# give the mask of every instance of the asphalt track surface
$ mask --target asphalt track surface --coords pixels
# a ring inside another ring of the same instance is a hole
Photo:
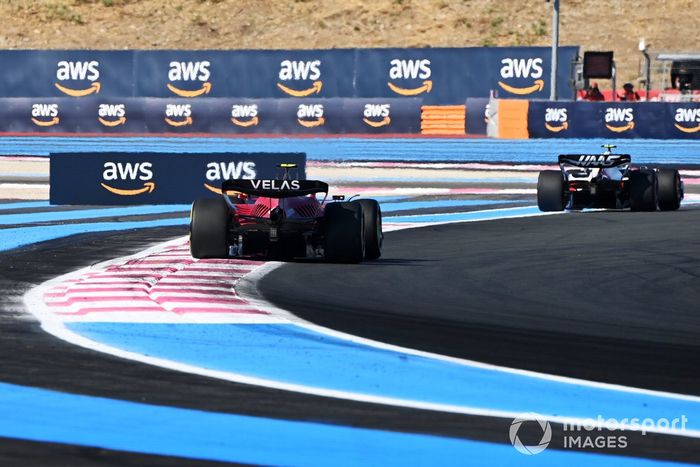
[[[698,289],[691,287],[700,272],[700,210],[684,210],[677,213],[597,213],[461,224],[389,233],[383,259],[360,265],[288,264],[271,273],[260,284],[265,297],[316,323],[391,343],[517,367],[693,394],[700,394],[700,383],[693,373],[700,362],[693,336],[698,336]],[[75,236],[1,253],[0,381],[37,387],[163,405],[294,420],[310,420],[361,427],[469,438],[508,443],[509,420],[441,413],[331,399],[226,382],[147,366],[79,348],[50,336],[24,313],[21,298],[27,289],[43,281],[99,261],[139,251],[156,242],[185,234],[181,227]],[[0,438],[0,465],[79,465],[182,465],[184,459]],[[629,448],[616,454],[685,461],[699,461],[699,440],[648,434],[643,438],[631,436]],[[187,465],[214,465],[187,459]],[[561,436],[560,427],[554,425],[554,438]]]

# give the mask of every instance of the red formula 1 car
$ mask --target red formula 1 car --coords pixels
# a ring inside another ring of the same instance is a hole
[[[630,154],[612,154],[613,145],[602,145],[605,150],[602,154],[567,154],[559,156],[560,170],[546,170],[539,173],[537,192],[538,207],[542,211],[580,210],[586,208],[621,209],[628,208],[635,211],[678,210],[684,195],[684,186],[678,171],[674,169],[656,169],[644,167],[632,167]]]
[[[327,184],[320,181],[291,179],[289,170],[296,167],[292,164],[281,164],[285,170],[284,177],[279,180],[227,180],[221,185],[222,197],[197,199],[192,205],[190,229],[190,247],[192,256],[196,258],[223,258],[263,255],[270,259],[287,260],[297,258],[323,258],[331,262],[355,263],[380,258],[383,238],[381,212],[378,202],[372,199],[364,199],[345,201],[343,196],[334,196],[332,202],[326,202],[329,189]],[[318,193],[323,193],[323,199],[319,201]]]

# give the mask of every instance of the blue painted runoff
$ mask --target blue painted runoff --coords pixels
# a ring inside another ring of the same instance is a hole
[[[6,225],[45,222],[79,220],[108,217],[135,216],[142,215],[163,214],[177,212],[189,212],[190,208],[190,204],[181,204],[179,205],[153,205],[122,207],[106,207],[102,208],[59,211],[38,212],[14,214],[0,214],[0,225]]]
[[[444,161],[521,162],[554,163],[559,153],[599,153],[601,144],[617,144],[619,153],[631,153],[633,162],[642,163],[669,163],[700,164],[700,141],[688,140],[598,139],[556,139],[504,140],[464,138],[352,138],[345,137],[331,138],[219,138],[215,137],[195,138],[173,137],[61,137],[42,136],[38,137],[4,137],[0,139],[0,154],[13,155],[17,154],[45,156],[52,152],[94,152],[98,151],[145,152],[149,151],[178,153],[185,152],[306,152],[309,159],[330,161],[347,160]]]
[[[163,324],[74,322],[66,324],[70,330],[89,339],[132,352],[213,370],[322,389],[407,401],[519,413],[532,412],[546,415],[596,419],[600,416],[619,420],[636,418],[669,419],[687,417],[686,429],[700,430],[700,401],[645,394],[567,383],[426,357],[373,347],[330,336],[293,324],[248,325],[226,324]]]
[[[416,215],[396,216],[389,216],[384,219],[387,222],[412,223],[453,222],[464,221],[489,220],[503,218],[505,219],[520,216],[542,214],[536,205],[519,207],[478,211],[465,212]]]
[[[418,465],[486,465],[501,466],[522,465],[545,466],[575,465],[616,466],[670,466],[679,464],[633,458],[548,449],[534,456],[526,456],[517,452],[511,445],[417,434],[401,433],[309,422],[282,420],[153,405],[89,396],[71,394],[4,383],[0,383],[0,437],[95,447],[148,454],[207,460],[267,465],[338,466],[380,465],[393,466]]]
[[[78,234],[149,228],[188,225],[189,217],[182,218],[176,218],[142,221],[104,222],[38,226],[0,229],[0,251],[8,250],[41,242],[65,237]]]
[[[29,208],[43,208],[51,206],[49,201],[23,201],[21,202],[16,202],[0,203],[0,210],[24,209]]]
[[[505,204],[523,202],[518,200],[510,200],[506,199],[498,200],[470,199],[440,199],[442,200],[418,201],[394,202],[380,202],[381,208],[383,213],[391,213],[403,211],[419,209],[457,207],[485,206],[497,204]]]

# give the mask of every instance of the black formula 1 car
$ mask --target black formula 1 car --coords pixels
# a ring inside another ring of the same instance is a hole
[[[194,258],[223,258],[265,255],[269,259],[287,260],[297,258],[323,258],[331,262],[355,263],[380,258],[383,240],[381,211],[378,202],[373,199],[345,200],[344,196],[332,196],[333,201],[326,203],[329,188],[326,183],[314,180],[298,180],[290,178],[290,170],[295,168],[295,164],[281,164],[285,174],[281,180],[228,180],[223,182],[221,189],[222,197],[197,199],[192,205],[190,228],[190,251]],[[317,195],[323,193],[323,199],[319,201]]]
[[[572,154],[560,155],[558,159],[560,170],[549,170],[541,171],[538,178],[537,193],[538,208],[542,211],[580,210],[586,208],[621,209],[629,208],[634,211],[678,210],[684,195],[684,187],[678,171],[674,169],[656,169],[644,167],[632,167],[630,154],[612,154],[613,145],[602,145],[605,150],[602,154]]]

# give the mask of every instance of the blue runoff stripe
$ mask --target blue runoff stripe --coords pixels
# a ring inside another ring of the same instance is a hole
[[[183,226],[189,223],[189,217],[176,218],[142,221],[103,222],[53,225],[0,229],[0,251],[3,251],[45,241],[52,240],[77,234],[127,230],[158,227],[177,226]]]
[[[28,201],[24,202],[20,202],[0,203],[0,210],[22,209],[31,208],[37,208],[50,207],[50,203],[47,201]]]
[[[516,413],[535,412],[544,415],[595,419],[599,416],[609,419],[678,419],[677,429],[684,415],[688,418],[684,429],[700,429],[700,419],[692,415],[700,413],[700,402],[669,397],[575,384],[469,365],[369,346],[330,336],[293,324],[224,324],[160,324],[75,322],[66,324],[70,330],[89,339],[132,352],[213,370],[322,389],[418,402]]]
[[[190,204],[181,204],[179,205],[150,205],[123,207],[110,207],[91,209],[86,209],[63,211],[53,211],[43,212],[0,215],[0,225],[23,224],[27,223],[50,222],[58,221],[79,220],[106,217],[163,214],[168,213],[185,211],[189,212],[190,208]]]
[[[460,207],[501,204],[509,204],[523,202],[522,200],[510,200],[506,199],[498,200],[470,199],[440,199],[442,200],[419,201],[393,202],[380,202],[381,208],[383,213],[395,212],[419,209],[436,208]]]
[[[52,152],[99,152],[110,151],[133,152],[135,146],[141,151],[175,152],[306,152],[309,159],[336,161],[344,160],[447,161],[522,162],[554,163],[559,153],[597,153],[601,151],[600,145],[605,143],[618,145],[618,152],[632,154],[634,163],[669,163],[700,164],[700,141],[685,140],[575,139],[543,139],[521,140],[405,138],[242,138],[123,137],[3,137],[0,141],[0,154],[47,155]]]
[[[324,466],[329,465],[462,465],[466,464],[502,466],[519,465],[555,466],[566,465],[634,466],[660,466],[677,464],[616,456],[549,450],[533,456],[524,456],[509,445],[417,434],[401,433],[308,422],[273,419],[193,410],[64,393],[48,390],[0,383],[0,437],[86,446],[148,454],[220,461],[272,465]]]
[[[445,222],[449,222],[496,219],[539,214],[542,212],[535,206],[524,206],[511,208],[455,213],[431,214],[403,216],[392,216],[384,218],[385,222],[416,223]]]

